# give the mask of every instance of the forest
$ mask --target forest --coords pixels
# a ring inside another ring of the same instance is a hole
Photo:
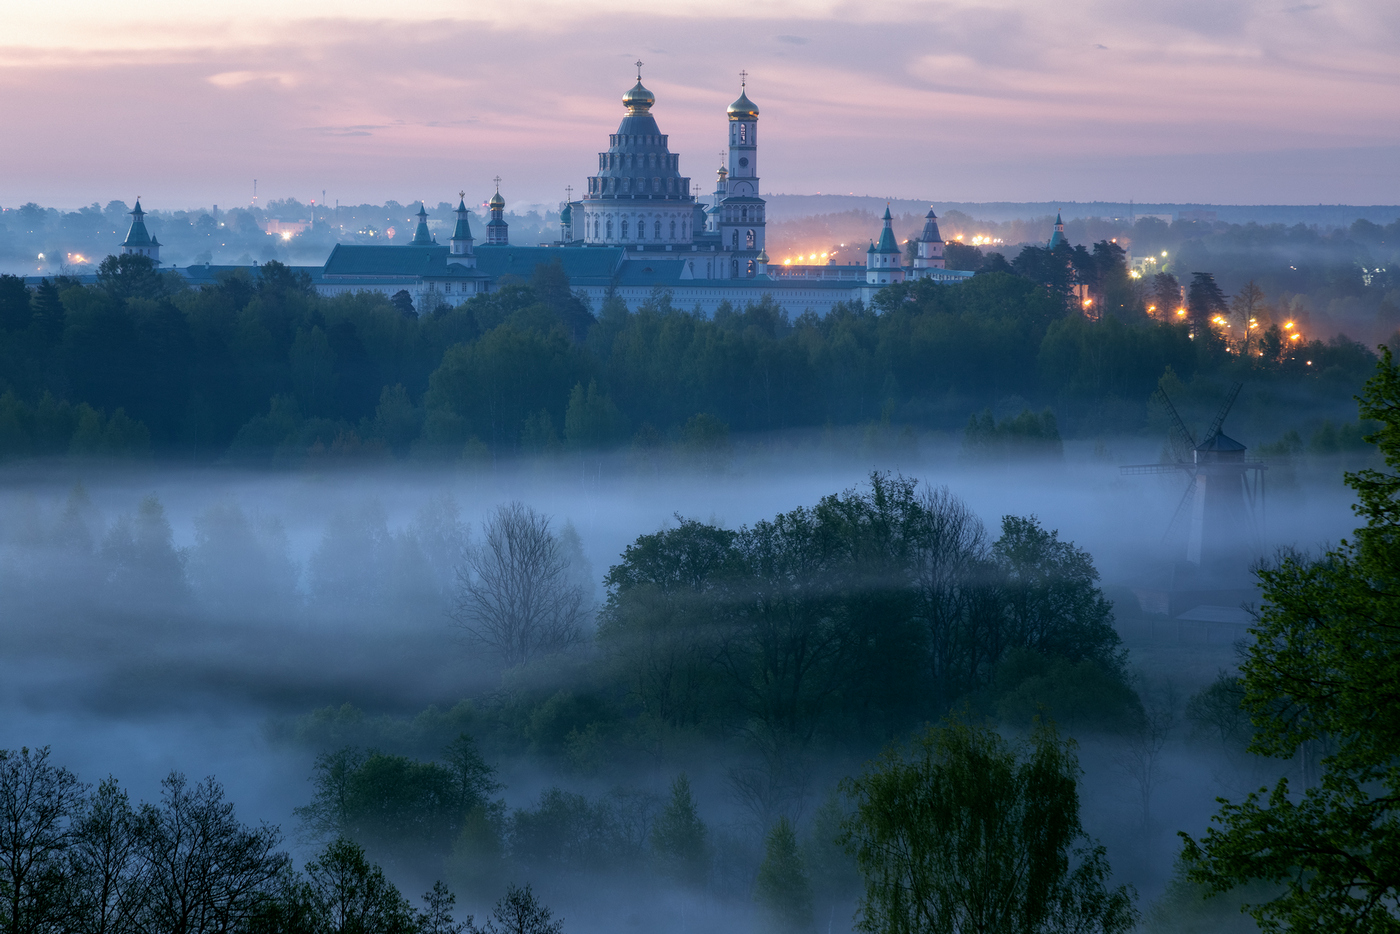
[[[304,276],[276,262],[225,274],[218,285],[192,289],[138,257],[108,257],[91,286],[58,276],[29,289],[17,277],[0,276],[0,458],[85,456],[281,465],[405,458],[496,462],[501,457],[627,449],[650,455],[673,449],[714,452],[746,438],[828,430],[956,437],[972,417],[1052,410],[1062,438],[1158,432],[1148,400],[1165,377],[1186,404],[1205,404],[1236,380],[1249,386],[1237,410],[1255,444],[1337,430],[1375,358],[1371,347],[1338,333],[1323,339],[1286,291],[1270,292],[1249,280],[1228,296],[1207,272],[1180,281],[1170,272],[1134,279],[1118,246],[1107,239],[1089,248],[1025,248],[1010,262],[999,253],[973,257],[983,270],[956,287],[920,282],[886,287],[868,308],[855,302],[821,318],[765,302],[707,317],[674,306],[664,290],[632,309],[611,298],[595,309],[570,292],[558,265],[540,265],[531,276],[455,307],[418,309],[373,293],[319,298]],[[1384,307],[1395,291],[1379,271],[1363,282],[1353,265],[1353,281],[1336,287]],[[1202,261],[1222,258],[1199,246]]]

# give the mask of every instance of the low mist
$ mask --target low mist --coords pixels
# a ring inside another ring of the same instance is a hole
[[[1147,593],[1169,585],[1183,546],[1163,539],[1185,487],[1179,476],[1123,476],[1119,465],[1157,461],[1158,446],[1135,440],[1068,446],[1063,461],[973,462],[953,446],[929,442],[877,457],[838,454],[818,437],[783,437],[752,444],[726,463],[657,466],[625,456],[512,461],[490,468],[405,467],[292,473],[30,465],[8,468],[0,497],[0,581],[5,652],[0,660],[0,748],[52,746],[54,758],[91,783],[113,774],[137,797],[154,798],[169,770],[220,779],[243,820],[279,824],[300,860],[316,851],[292,809],[308,805],[316,756],[345,744],[432,759],[437,738],[480,723],[460,703],[489,704],[513,692],[545,696],[572,688],[592,654],[592,614],[607,597],[602,578],[637,538],[691,519],[733,530],[868,483],[874,469],[960,497],[995,538],[1003,516],[1031,516],[1090,554],[1109,600],[1147,726],[1132,734],[1062,722],[1080,744],[1085,828],[1106,845],[1116,875],[1152,903],[1171,879],[1180,829],[1199,834],[1215,809],[1215,797],[1255,788],[1288,764],[1257,760],[1201,718],[1198,696],[1232,668],[1249,618],[1239,609],[1185,620],[1155,612]],[[508,809],[533,809],[553,786],[602,804],[640,841],[685,773],[714,848],[714,874],[704,890],[654,885],[625,871],[531,870],[493,881],[530,882],[573,931],[742,928],[757,922],[751,889],[768,819],[787,814],[807,841],[828,820],[834,787],[883,745],[814,743],[775,768],[738,744],[701,737],[615,763],[505,748],[477,736]],[[571,580],[583,589],[584,643],[545,662],[505,671],[453,618],[459,595],[458,570],[495,509],[514,502],[548,516]],[[1270,476],[1263,540],[1239,540],[1241,589],[1245,559],[1265,558],[1281,545],[1314,548],[1347,534],[1352,522],[1340,461],[1323,459]],[[818,930],[848,931],[855,901],[827,894],[816,899]],[[407,895],[432,885],[432,867],[386,864]],[[462,912],[484,912],[500,893],[486,884],[458,892]]]

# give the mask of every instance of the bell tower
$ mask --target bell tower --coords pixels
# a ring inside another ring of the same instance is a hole
[[[720,248],[727,251],[752,254],[750,260],[765,249],[765,203],[759,195],[759,179],[757,161],[757,125],[759,110],[748,98],[746,92],[747,72],[741,72],[741,95],[728,109],[728,169],[718,226],[721,236]],[[757,274],[753,262],[731,263],[731,271],[740,276]]]

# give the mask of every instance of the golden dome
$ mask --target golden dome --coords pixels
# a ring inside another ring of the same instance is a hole
[[[506,203],[498,190],[492,197],[489,202],[489,206],[494,209],[497,208],[504,208]]]
[[[644,87],[639,79],[634,87],[625,94],[622,99],[629,113],[646,113],[655,102],[655,97],[649,90]]]
[[[741,91],[740,97],[728,108],[727,112],[731,120],[748,119],[756,119],[759,114],[758,108],[748,99],[745,91]]]

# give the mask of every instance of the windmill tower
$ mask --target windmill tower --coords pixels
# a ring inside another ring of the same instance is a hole
[[[1222,433],[1223,424],[1243,385],[1236,382],[1222,404],[1199,445],[1163,389],[1157,391],[1170,416],[1173,461],[1159,464],[1122,466],[1119,470],[1126,475],[1181,473],[1189,480],[1163,541],[1176,541],[1185,527],[1185,561],[1206,576],[1227,574],[1240,554],[1240,545],[1252,546],[1257,554],[1262,544],[1264,509],[1264,473],[1268,466],[1247,456],[1246,446]]]

